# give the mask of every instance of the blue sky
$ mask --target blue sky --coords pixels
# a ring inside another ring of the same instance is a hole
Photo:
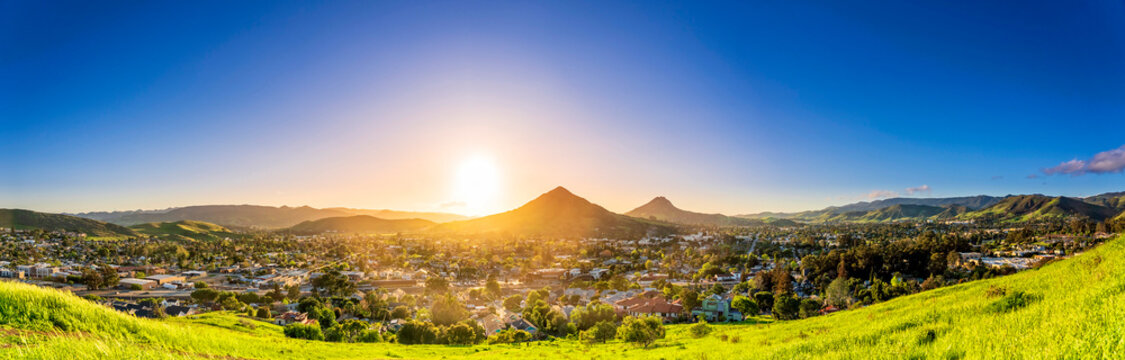
[[[0,7],[0,206],[52,211],[85,211],[237,203],[435,210],[468,213],[506,210],[560,184],[614,211],[626,211],[660,194],[686,209],[730,213],[809,209],[891,195],[930,196],[1036,193],[1078,196],[1125,189],[1118,162],[1124,155],[1125,109],[1125,6],[1122,2],[1025,2],[1016,7],[1000,2],[693,2],[56,2],[18,1]],[[469,158],[487,158],[496,183],[487,204],[461,209],[467,191],[457,169]]]

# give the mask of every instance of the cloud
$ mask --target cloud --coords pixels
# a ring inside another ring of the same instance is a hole
[[[993,181],[999,180],[1001,180],[1005,177],[1004,176],[998,175],[990,177],[992,178],[989,179]]]
[[[1067,174],[1074,176],[1080,176],[1089,173],[1098,174],[1121,173],[1125,168],[1125,145],[1116,149],[1105,151],[1095,154],[1092,158],[1085,160],[1073,159],[1069,161],[1063,162],[1053,167],[1041,169],[1042,173],[1046,175]]]
[[[872,199],[877,199],[888,198],[898,196],[896,192],[888,190],[872,190],[867,196],[867,198]]]
[[[448,202],[440,204],[440,208],[445,209],[459,207],[464,207],[468,204],[462,201],[450,201],[452,202]]]
[[[916,193],[924,193],[928,194],[931,193],[931,188],[927,185],[923,184],[923,185],[915,187],[906,188],[905,190],[906,194],[910,195],[914,195]]]
[[[1036,174],[1030,174],[1025,177],[1028,179],[1036,179],[1040,177]]]

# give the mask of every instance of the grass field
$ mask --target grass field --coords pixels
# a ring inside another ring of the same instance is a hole
[[[278,327],[225,314],[210,314],[191,319],[151,320],[132,318],[62,292],[15,283],[0,283],[0,358],[60,359],[205,358],[241,359],[306,358],[310,359],[463,358],[586,359],[792,359],[815,358],[838,359],[978,359],[1125,358],[1125,239],[1116,239],[1080,256],[1014,275],[933,290],[864,308],[804,320],[750,324],[716,325],[713,334],[699,339],[689,337],[685,326],[670,326],[667,337],[646,349],[619,342],[591,345],[565,340],[515,345],[483,345],[460,347],[434,345],[406,346],[391,344],[342,344],[284,339]]]

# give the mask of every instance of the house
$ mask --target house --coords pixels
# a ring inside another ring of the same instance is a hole
[[[118,287],[122,289],[132,289],[135,287],[139,287],[142,289],[151,289],[157,286],[157,282],[152,280],[132,278],[126,278],[119,281]]]
[[[657,316],[661,318],[666,322],[670,322],[678,318],[683,310],[682,304],[668,303],[662,296],[649,299],[642,303],[633,305],[627,308],[624,312],[630,316]]]
[[[191,271],[186,271],[181,274],[183,276],[187,278],[194,278],[203,277],[207,276],[207,271],[202,271],[195,270]]]
[[[0,277],[6,278],[25,279],[25,272],[23,271],[6,268],[0,268]]]
[[[527,321],[521,318],[508,324],[513,328],[525,331],[533,334],[537,332],[538,330],[534,325]]]
[[[197,313],[196,308],[186,306],[176,305],[171,306],[166,306],[164,310],[165,314],[169,316],[175,316],[175,317],[192,315]]]
[[[713,294],[704,298],[699,308],[692,310],[692,316],[695,317],[703,316],[709,322],[741,320],[741,314],[737,314],[738,319],[735,319],[730,308],[730,299],[717,295]]]
[[[488,314],[490,315],[485,316],[478,320],[478,321],[485,330],[486,334],[490,334],[499,332],[505,328],[506,324],[503,323],[499,317],[493,314]]]
[[[274,319],[273,323],[279,325],[284,326],[295,323],[308,325],[316,323],[316,320],[307,318],[307,313],[301,313],[293,311],[289,311],[280,315],[279,315]]]
[[[163,285],[170,284],[174,282],[186,282],[186,278],[182,276],[174,275],[154,275],[143,278],[149,280],[155,281],[159,285]]]

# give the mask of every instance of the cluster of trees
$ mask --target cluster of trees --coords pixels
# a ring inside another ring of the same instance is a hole
[[[484,328],[475,321],[467,319],[447,326],[438,325],[430,322],[412,321],[406,323],[395,333],[396,341],[401,344],[437,344],[460,345],[470,345],[480,343],[487,339]]]
[[[82,269],[82,283],[86,284],[88,290],[96,290],[104,288],[111,288],[117,285],[120,280],[116,270],[103,263],[98,265],[96,269],[88,267]]]

